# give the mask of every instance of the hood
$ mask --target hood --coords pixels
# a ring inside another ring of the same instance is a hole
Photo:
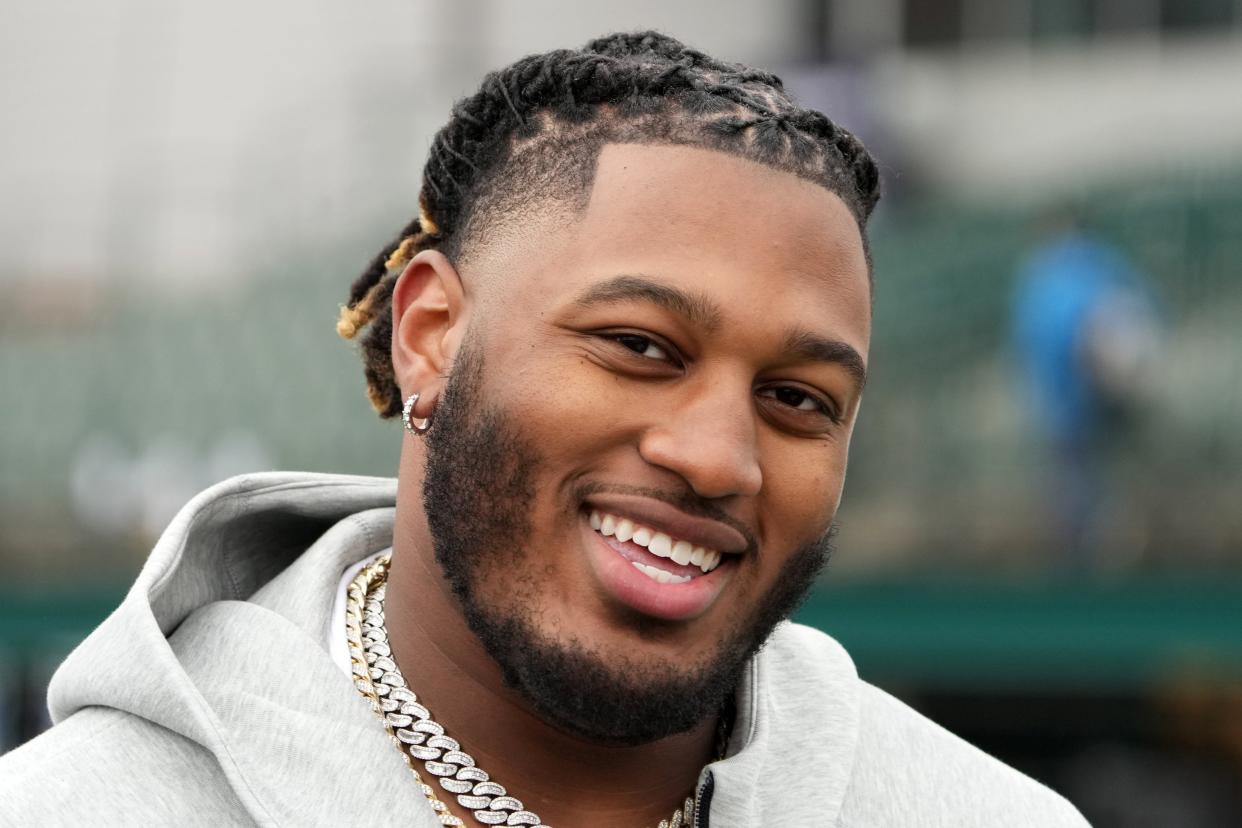
[[[214,756],[234,794],[259,825],[422,823],[410,815],[425,815],[427,826],[437,825],[404,764],[351,682],[325,650],[332,598],[342,572],[350,564],[390,544],[396,492],[394,479],[290,472],[238,475],[201,492],[181,509],[163,533],[122,604],[70,655],[50,681],[49,708],[55,723],[90,705],[114,708],[162,726],[205,748]]]
[[[396,493],[395,479],[297,472],[270,472],[236,476],[203,491],[182,508],[163,533],[122,604],[68,658],[52,678],[48,703],[55,723],[90,705],[118,709],[177,733],[212,753],[237,798],[259,825],[360,824],[439,825],[387,735],[326,648],[334,594],[342,573],[352,564],[391,545]],[[762,824],[774,815],[832,825],[850,782],[858,733],[858,681],[852,662],[835,640],[807,628],[785,622],[749,666],[738,689],[736,722],[728,758],[706,767],[699,781],[713,828]]]

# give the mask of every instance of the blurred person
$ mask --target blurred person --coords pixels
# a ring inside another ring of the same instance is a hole
[[[675,826],[845,825],[1084,826],[1071,804],[859,678],[849,656],[832,637],[787,621],[826,563],[866,372],[871,318],[871,273],[864,228],[879,196],[878,168],[864,146],[822,114],[796,106],[773,74],[711,58],[659,33],[608,35],[579,50],[533,55],[488,76],[435,137],[424,172],[419,212],[354,283],[337,332],[360,340],[369,399],[380,415],[404,423],[397,480],[307,473],[243,474],[200,493],[172,520],[123,605],[70,656],[50,685],[54,728],[0,760],[0,823]]]
[[[1013,341],[1019,357],[1031,419],[1049,453],[1054,479],[1047,485],[1059,548],[1057,567],[1070,572],[1090,571],[1099,565],[1093,553],[1105,498],[1108,459],[1115,447],[1126,442],[1141,411],[1158,339],[1153,299],[1136,270],[1119,249],[1087,233],[1071,210],[1062,207],[1043,219],[1043,238],[1020,264],[1012,312]]]

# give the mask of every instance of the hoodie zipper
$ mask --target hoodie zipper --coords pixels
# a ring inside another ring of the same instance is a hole
[[[703,809],[704,805],[710,807],[714,786],[714,776],[709,770],[703,784],[697,788],[694,800],[694,817],[692,828],[709,828],[707,815]]]

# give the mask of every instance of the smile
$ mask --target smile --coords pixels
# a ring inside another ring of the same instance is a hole
[[[719,551],[702,546],[697,546],[686,540],[676,538],[625,517],[592,509],[589,518],[590,527],[604,537],[611,537],[620,542],[630,542],[645,549],[653,555],[671,562],[674,567],[663,567],[636,560],[629,560],[633,567],[646,576],[659,583],[672,584],[688,582],[699,574],[685,569],[696,567],[705,575],[720,565],[722,556]]]
[[[740,568],[737,563],[752,546],[743,532],[726,523],[686,512],[656,498],[604,491],[593,493],[580,511],[579,526],[585,541],[586,561],[601,592],[616,603],[649,617],[674,622],[687,622],[705,615],[716,603]]]

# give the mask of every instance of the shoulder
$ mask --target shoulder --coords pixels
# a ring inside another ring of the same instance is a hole
[[[857,677],[852,660],[835,638],[798,624],[786,624],[772,640],[770,669],[781,671],[780,680],[771,684],[785,701],[777,707],[797,712],[804,725],[839,705],[841,694],[852,698],[856,731],[852,763],[840,813],[840,825],[989,827],[998,825],[1049,828],[1080,828],[1089,824],[1069,802],[1050,789],[948,731],[883,690]]]
[[[860,727],[853,780],[842,811],[843,824],[854,824],[853,816],[873,818],[877,813],[892,813],[891,821],[879,820],[880,824],[901,824],[915,814],[921,815],[919,824],[953,826],[1038,826],[1044,828],[1077,828],[1088,824],[1074,806],[1051,789],[977,748],[880,689],[860,680]]]
[[[189,824],[200,824],[206,814],[217,825],[252,824],[209,752],[168,729],[115,709],[92,707],[79,711],[50,730],[0,757],[0,825],[62,825]]]

